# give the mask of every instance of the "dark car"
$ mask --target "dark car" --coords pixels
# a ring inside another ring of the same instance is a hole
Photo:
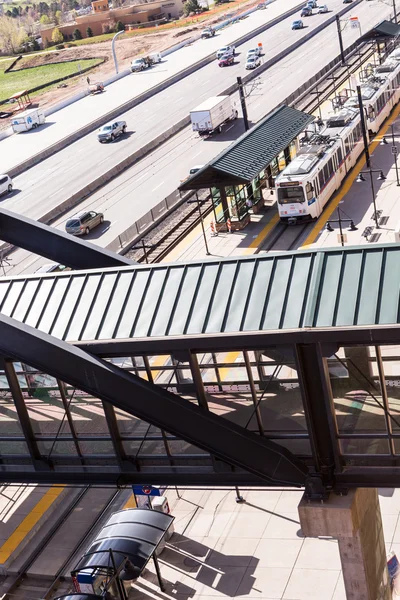
[[[343,0],[343,3],[346,4],[352,3],[352,0]]]
[[[234,56],[231,54],[228,54],[224,55],[220,58],[218,63],[220,67],[229,66],[233,64],[234,64]]]
[[[307,17],[312,15],[312,8],[308,6],[307,6],[303,8],[301,12],[301,17]]]
[[[292,30],[301,29],[304,27],[303,22],[301,20],[297,20],[292,23]]]

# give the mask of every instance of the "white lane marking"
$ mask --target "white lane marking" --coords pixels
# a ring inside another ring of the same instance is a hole
[[[200,150],[200,151],[193,155],[192,158],[194,158],[201,154],[202,154],[203,150]]]
[[[231,125],[230,127],[225,130],[226,132],[231,130],[234,126],[235,125]]]
[[[152,191],[154,191],[160,187],[164,184],[164,181],[161,182],[161,183],[154,188],[153,189]]]
[[[139,181],[144,178],[148,175],[148,172],[147,172],[143,174],[135,180],[136,182]]]

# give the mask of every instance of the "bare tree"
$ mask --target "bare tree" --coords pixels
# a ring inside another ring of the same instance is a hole
[[[5,16],[1,16],[0,19],[0,46],[2,50],[8,53],[15,54],[23,40],[25,39],[26,33],[19,20]]]

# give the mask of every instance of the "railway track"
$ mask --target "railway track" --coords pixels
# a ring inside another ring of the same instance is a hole
[[[288,251],[298,249],[304,241],[315,224],[313,222],[309,222],[302,225],[290,225],[280,222],[279,221],[260,248],[260,253],[262,252],[266,253],[276,251]]]
[[[86,485],[77,495],[55,522],[41,541],[34,548],[30,553],[24,551],[24,562],[20,566],[16,574],[5,577],[1,585],[2,600],[49,600],[55,597],[71,591],[72,586],[67,569],[71,562],[102,520],[105,514],[121,492],[113,490],[101,490]],[[77,527],[76,519],[83,509],[87,509],[89,505],[98,509],[93,512],[93,518],[87,523],[82,523]],[[71,549],[71,531],[77,531],[76,538]],[[54,565],[54,572],[49,573],[49,565]],[[68,534],[68,543],[62,542]],[[59,559],[54,561],[54,557],[58,557]]]

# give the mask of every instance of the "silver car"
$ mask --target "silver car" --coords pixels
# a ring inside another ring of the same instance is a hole
[[[13,184],[12,180],[9,175],[5,174],[0,174],[0,195],[4,193],[11,193],[13,188]]]
[[[126,121],[116,121],[103,126],[99,130],[97,136],[98,140],[102,143],[105,142],[112,141],[120,135],[122,135],[126,132],[127,126]]]
[[[104,217],[103,213],[98,213],[94,211],[85,211],[74,216],[67,220],[65,227],[66,232],[73,235],[85,235],[89,234],[90,230],[94,228],[100,224],[104,221]]]

